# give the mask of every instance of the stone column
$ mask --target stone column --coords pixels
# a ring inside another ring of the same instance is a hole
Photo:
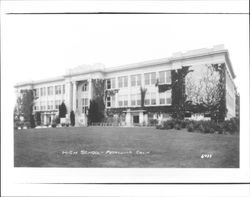
[[[131,114],[130,110],[127,110],[126,115],[126,126],[131,126]]]
[[[139,122],[142,126],[144,120],[143,113],[144,112],[139,112]]]
[[[69,81],[68,80],[65,84],[65,106],[66,104],[68,114],[70,114],[70,113],[72,109],[72,83]]]
[[[75,113],[76,111],[76,104],[77,90],[77,83],[75,80],[73,83],[73,90],[72,99],[73,97],[72,101],[73,99],[72,104],[73,105],[72,108]]]
[[[92,84],[92,80],[90,77],[88,80],[88,100],[90,101],[92,99],[93,95],[93,89]],[[89,103],[90,105],[90,102]]]

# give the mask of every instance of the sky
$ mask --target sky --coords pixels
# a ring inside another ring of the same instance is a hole
[[[116,66],[148,60],[170,57],[174,53],[180,51],[192,50],[202,48],[211,48],[213,45],[224,44],[225,48],[229,50],[230,57],[236,76],[235,83],[240,89],[239,85],[241,76],[247,70],[241,69],[249,66],[249,40],[248,19],[247,15],[231,15],[226,15],[9,15],[5,16],[2,46],[3,50],[4,71],[11,73],[11,83],[15,84],[22,81],[44,79],[59,76],[65,74],[66,70],[81,65],[92,65],[96,63],[101,63],[108,67]]]

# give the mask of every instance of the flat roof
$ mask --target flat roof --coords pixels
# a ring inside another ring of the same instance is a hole
[[[113,67],[107,68],[102,64],[98,63],[99,64],[89,65],[79,66],[72,69],[68,69],[65,75],[63,76],[56,77],[47,79],[32,81],[28,81],[19,83],[14,86],[17,87],[28,85],[34,85],[42,83],[46,83],[51,82],[63,80],[68,77],[84,74],[89,74],[97,72],[106,73],[128,70],[140,68],[147,67],[154,65],[158,65],[166,63],[172,63],[172,62],[181,60],[190,59],[197,57],[199,57],[223,53],[225,54],[226,59],[229,70],[233,78],[235,78],[236,77],[229,57],[229,53],[228,50],[224,49],[224,45],[217,45],[212,48],[205,48],[187,51],[188,52],[181,52],[173,53],[172,57],[166,58],[157,59],[146,61],[130,64]]]

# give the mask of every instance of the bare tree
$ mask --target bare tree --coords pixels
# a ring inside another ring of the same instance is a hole
[[[186,77],[186,87],[187,101],[191,101],[192,104],[197,105],[201,105],[210,110],[214,109],[221,101],[221,96],[222,96],[221,92],[222,90],[220,84],[221,82],[220,77],[220,73],[215,69],[213,65],[206,65],[201,67],[195,66],[197,68],[193,68],[195,72],[189,73]]]

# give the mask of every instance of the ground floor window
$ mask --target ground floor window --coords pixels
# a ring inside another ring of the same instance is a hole
[[[86,114],[87,113],[88,105],[88,98],[82,98],[82,113]]]
[[[128,106],[128,95],[119,95],[118,98],[118,103],[119,107],[124,107]]]
[[[141,95],[139,94],[132,94],[131,97],[131,106],[140,106],[141,104]]]
[[[172,101],[171,96],[171,90],[168,90],[168,91],[160,93],[159,96],[160,100],[159,100],[161,105],[171,105]]]
[[[156,93],[154,92],[146,92],[144,103],[146,105],[156,105]]]
[[[59,109],[59,105],[61,104],[61,100],[56,100],[55,103],[55,109]]]

